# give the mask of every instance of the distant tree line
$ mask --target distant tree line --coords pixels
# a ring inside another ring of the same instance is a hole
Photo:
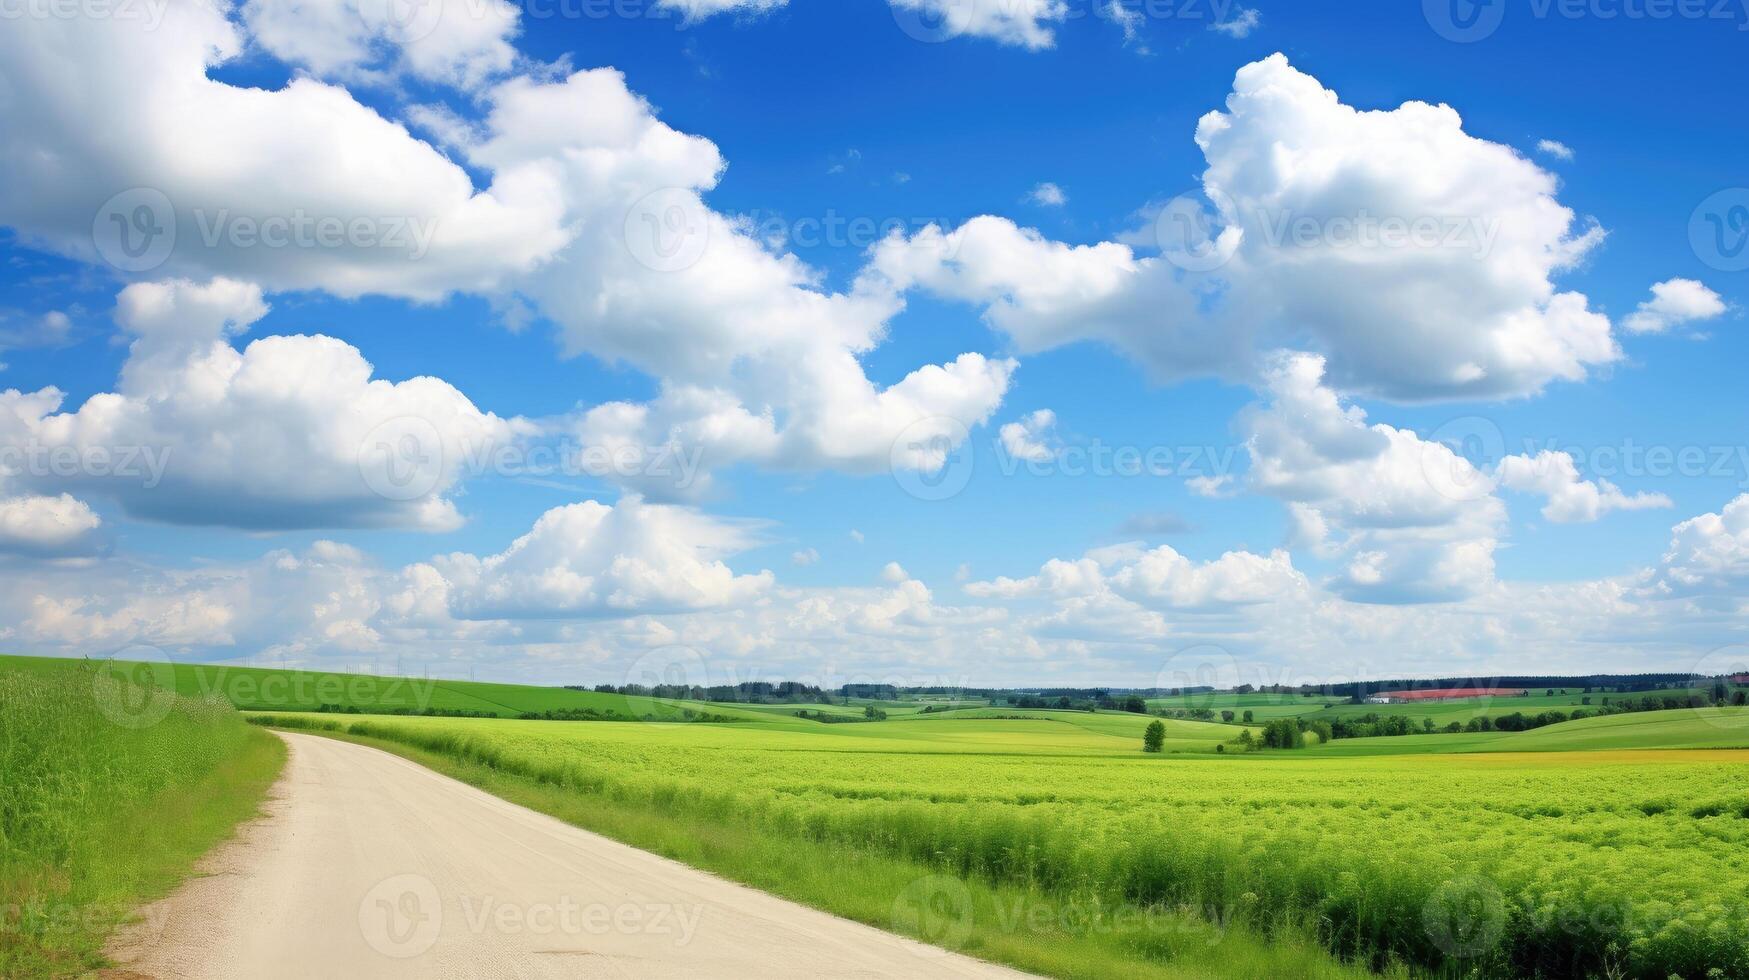
[[[1418,690],[1440,690],[1452,688],[1572,688],[1589,692],[1607,689],[1617,693],[1634,693],[1691,687],[1708,679],[1692,673],[1647,673],[1626,675],[1599,674],[1591,675],[1526,675],[1477,678],[1473,677],[1342,683],[1321,686],[1303,685],[1291,688],[1265,688],[1266,691],[1349,698]]]
[[[819,687],[797,682],[745,682],[733,685],[702,686],[696,685],[622,685],[602,684],[589,688],[570,686],[570,690],[591,690],[597,693],[666,699],[758,704],[808,703],[834,703],[833,697]]]
[[[497,713],[489,710],[454,708],[447,707],[371,706],[343,705],[327,703],[320,703],[315,710],[320,713],[361,714],[405,716],[421,716],[475,718],[485,718],[500,717]]]

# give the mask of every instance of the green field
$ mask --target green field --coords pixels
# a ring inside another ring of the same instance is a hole
[[[102,965],[101,949],[104,938],[140,904],[173,887],[201,854],[254,812],[285,757],[281,742],[248,725],[228,704],[190,699],[132,683],[127,677],[75,661],[21,663],[0,660],[0,977],[80,976]]]
[[[165,786],[194,787],[249,742],[234,713],[200,697],[219,694],[252,709],[250,721],[368,741],[588,828],[824,909],[1046,975],[1072,977],[1390,976],[1749,978],[1749,708],[1678,709],[1593,717],[1518,733],[1499,731],[1338,740],[1297,750],[1244,751],[1237,738],[1272,718],[1424,709],[1440,720],[1579,707],[1580,693],[1423,705],[1360,706],[1259,695],[1207,695],[1189,704],[1254,712],[1255,727],[1167,718],[1161,754],[1139,751],[1150,716],[1111,711],[1036,710],[920,699],[825,705],[708,704],[522,686],[242,669],[126,666],[128,675],[181,691],[168,721],[139,731],[91,722],[92,710],[26,707],[66,703],[66,679],[113,671],[63,661],[8,659],[0,673],[11,689],[3,764],[27,792],[0,786],[6,812],[8,895],[106,903],[111,915],[76,937],[10,928],[8,961],[92,965],[100,936],[134,897],[161,890],[238,815],[220,806],[143,872],[100,862],[101,841],[134,831]],[[57,837],[20,833],[35,813],[105,813],[100,798],[145,800],[114,820],[61,820]],[[965,897],[950,921],[917,906],[919,884]],[[518,720],[520,713],[585,709],[630,721]],[[333,709],[488,711],[498,718],[337,713]],[[69,745],[67,786],[58,785],[50,742]],[[43,870],[57,853],[83,873],[59,878]],[[845,719],[835,724],[796,716],[803,709]],[[102,759],[148,760],[111,772]],[[158,776],[129,782],[141,764]],[[865,720],[869,703],[887,718]]]
[[[1004,709],[979,709],[873,723],[781,728],[769,725],[554,725],[498,720],[280,717],[279,723],[330,725],[452,761],[463,776],[544,786],[530,802],[647,847],[668,840],[673,855],[781,891],[735,858],[671,844],[676,822],[698,835],[734,834],[865,862],[894,861],[1049,907],[1127,909],[1218,924],[1241,937],[1315,938],[1327,953],[1367,968],[1447,975],[1749,976],[1749,752],[1707,750],[1749,732],[1749,709],[1660,712],[1595,719],[1518,734],[1490,733],[1485,746],[1464,735],[1376,739],[1408,751],[1344,757],[1342,743],[1302,751],[1148,756],[1137,751],[1138,716],[1036,711],[1037,719],[978,718]],[[999,917],[961,938],[967,952],[1067,976],[1051,952],[1087,938],[1070,929],[1017,927]],[[1105,971],[1181,967],[1198,976],[1217,969],[1185,948],[1129,935],[1099,961]],[[902,895],[827,892],[795,896],[893,928],[882,916]],[[1218,726],[1176,721],[1171,736],[1190,746]],[[637,814],[659,815],[670,836],[652,832]],[[1455,752],[1430,750],[1442,738]],[[590,800],[615,816],[598,818]]]

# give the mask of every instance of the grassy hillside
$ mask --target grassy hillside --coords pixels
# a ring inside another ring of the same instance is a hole
[[[174,663],[139,672],[142,677],[156,677],[160,671],[172,673],[175,692],[196,699],[219,696],[241,710],[312,711],[327,707],[380,713],[437,711],[509,717],[549,711],[590,711],[632,719],[683,720],[682,711],[710,712],[742,720],[761,720],[765,716],[744,705],[713,708],[702,704],[525,685],[359,674],[322,673],[297,670],[185,663]],[[0,657],[0,668],[28,671],[56,671],[70,662],[59,658]]]
[[[203,853],[254,812],[284,760],[282,742],[246,724],[230,705],[171,694],[100,667],[66,660],[25,666],[0,661],[0,974],[7,977],[77,976],[101,965],[101,946],[107,934],[141,903],[168,891]]]

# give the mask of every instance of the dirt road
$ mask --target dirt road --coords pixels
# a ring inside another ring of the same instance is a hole
[[[110,946],[124,972],[162,978],[595,977],[1014,977],[1018,974],[773,897],[564,824],[375,749],[315,736],[289,734],[290,758],[263,817],[204,861],[205,872],[153,907]]]

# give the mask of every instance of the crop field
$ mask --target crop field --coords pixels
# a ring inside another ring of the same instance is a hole
[[[1337,745],[1286,753],[1142,755],[1133,736],[1146,718],[1043,711],[1037,719],[920,716],[869,725],[565,725],[450,718],[280,718],[280,723],[329,725],[473,763],[577,796],[684,818],[702,828],[739,827],[768,839],[829,844],[848,853],[875,853],[925,865],[943,875],[1110,906],[1187,911],[1268,933],[1312,935],[1331,953],[1368,968],[1449,975],[1749,977],[1749,786],[1743,779],[1749,752],[1706,748],[1748,742],[1749,713],[1725,708],[1714,712],[1674,711],[1596,719],[1459,745],[1465,735],[1380,739],[1408,752],[1344,757]],[[1219,726],[1179,721],[1169,736],[1189,747]],[[1139,943],[1129,953],[1140,962],[1173,954]],[[1423,743],[1443,737],[1458,752],[1436,753]]]

